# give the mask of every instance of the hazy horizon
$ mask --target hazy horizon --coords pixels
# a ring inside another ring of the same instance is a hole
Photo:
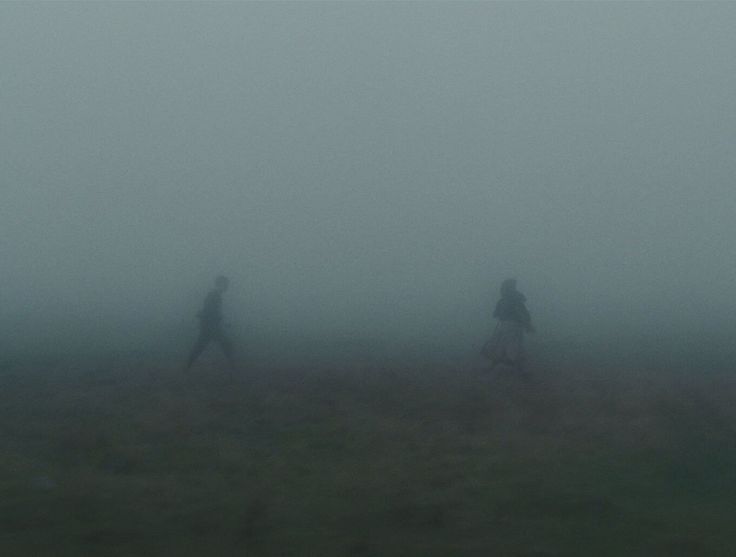
[[[736,197],[733,133],[736,128],[736,3],[279,3],[5,3],[0,6],[1,98],[0,317],[9,344],[76,330],[139,340],[189,327],[214,276],[223,272],[233,281],[224,310],[244,334],[377,335],[423,339],[468,338],[469,347],[491,329],[490,312],[502,278],[517,276],[541,335],[584,336],[607,330],[637,331],[732,326]]]

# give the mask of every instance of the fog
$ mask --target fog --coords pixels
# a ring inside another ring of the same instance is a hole
[[[513,275],[526,295],[541,339],[708,329],[727,325],[736,307],[732,293],[735,264],[736,4],[719,3],[4,3],[0,8],[0,319],[4,346],[116,344],[125,348],[191,341],[195,315],[215,275],[224,273],[232,280],[224,311],[245,347],[249,338],[379,338],[460,346],[472,352],[492,328],[491,312],[501,280]]]

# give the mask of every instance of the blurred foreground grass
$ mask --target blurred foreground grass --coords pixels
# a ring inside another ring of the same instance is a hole
[[[736,530],[732,525],[736,501],[736,381],[726,376],[685,377],[663,372],[557,368],[542,369],[530,384],[505,376],[491,377],[470,366],[393,369],[253,369],[234,382],[214,366],[202,366],[187,376],[156,362],[118,362],[99,366],[31,368],[8,364],[0,373],[0,556],[246,555],[251,556],[497,556],[506,557],[619,556],[735,556]]]

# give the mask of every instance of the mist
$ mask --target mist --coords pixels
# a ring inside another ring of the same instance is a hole
[[[686,332],[732,327],[736,205],[734,135],[736,127],[736,5],[725,3],[6,3],[0,7],[0,258],[0,314],[6,351],[19,346],[144,346],[152,350],[171,342],[189,343],[201,301],[217,273],[231,278],[224,309],[245,348],[249,338],[318,339],[370,338],[457,347],[472,354],[492,327],[491,313],[501,280],[513,275],[528,298],[540,340],[673,331]]]
[[[466,557],[480,556],[727,557],[735,556],[736,430],[736,300],[732,289],[736,273],[736,2],[123,2],[0,2],[0,556],[175,556]]]

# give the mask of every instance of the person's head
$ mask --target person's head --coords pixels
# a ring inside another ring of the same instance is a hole
[[[517,281],[513,278],[510,278],[503,281],[501,285],[501,296],[503,297],[508,296],[516,292],[516,285]]]
[[[219,292],[224,292],[228,289],[229,283],[229,279],[222,275],[218,275],[215,280],[215,287]]]

